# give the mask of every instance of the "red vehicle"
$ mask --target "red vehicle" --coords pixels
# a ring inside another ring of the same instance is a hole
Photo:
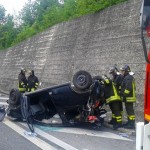
[[[150,40],[150,0],[143,0],[141,11],[141,36],[143,48],[145,57],[147,63],[146,64],[146,72],[145,89],[145,95],[144,100],[145,98],[144,113],[144,117],[146,122],[149,122],[150,120],[150,52],[147,41],[148,41],[148,37]]]
[[[141,36],[144,53],[144,54],[146,61],[146,70],[145,87],[144,104],[144,116],[145,122],[138,122],[136,128],[136,150],[150,150],[150,47],[149,49],[150,43],[150,0],[143,0],[142,6],[141,9],[140,23],[141,25]]]
[[[144,112],[144,116],[146,124],[148,122],[150,122],[150,63],[148,62],[147,61],[146,68],[146,74],[145,89],[145,93],[144,100],[145,98]],[[148,60],[150,60],[150,51],[148,54]]]

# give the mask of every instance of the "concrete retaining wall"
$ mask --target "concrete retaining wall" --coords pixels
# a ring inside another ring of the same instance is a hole
[[[106,9],[100,12],[82,17],[71,21],[58,24],[35,36],[25,41],[14,47],[10,48],[5,52],[0,52],[0,89],[8,91],[13,87],[17,87],[17,78],[21,67],[30,68],[34,69],[36,74],[39,78],[42,83],[42,88],[50,85],[59,84],[70,81],[73,74],[77,71],[82,69],[88,71],[93,75],[108,74],[108,70],[116,63],[119,67],[125,64],[130,65],[135,75],[137,86],[137,94],[138,96],[137,109],[143,110],[143,98],[145,70],[145,62],[143,54],[140,36],[139,18],[140,10],[141,0],[129,0],[129,1]]]

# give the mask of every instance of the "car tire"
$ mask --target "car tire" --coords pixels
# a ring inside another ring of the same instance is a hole
[[[91,73],[86,72],[88,71],[81,71],[83,70],[76,72],[73,77],[73,82],[72,80],[74,87],[75,85],[75,89],[76,88],[79,90],[86,90],[91,86],[92,82],[92,78],[90,74]]]
[[[12,89],[9,94],[9,104],[16,105],[20,104],[21,93],[20,93],[18,89]]]

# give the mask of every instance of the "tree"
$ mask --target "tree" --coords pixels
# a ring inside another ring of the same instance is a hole
[[[5,22],[5,12],[6,12],[5,8],[1,5],[0,6],[0,24],[4,24]]]
[[[6,19],[6,20],[5,24],[1,26],[0,31],[0,41],[1,45],[0,43],[0,48],[6,48],[10,46],[15,38],[16,38],[17,32],[17,31],[14,27],[14,25],[13,16],[9,15],[5,17]]]
[[[27,2],[21,11],[19,15],[21,16],[19,16],[22,21],[22,24],[25,26],[33,26],[31,25],[35,22],[36,16],[35,2],[32,2],[29,0],[28,3]]]
[[[76,0],[77,5],[77,9],[78,15],[76,16],[79,16],[87,14],[96,12],[101,10],[105,8],[121,2],[126,1],[128,0]]]
[[[90,14],[101,10],[105,8],[121,2],[126,1],[127,0],[38,0],[34,1],[28,0],[28,1],[23,8],[18,16],[14,18],[14,16],[9,15],[5,16],[5,9],[4,7],[0,5],[0,49],[3,49],[16,44],[32,36],[33,35],[38,33],[58,23],[82,16],[86,14]]]

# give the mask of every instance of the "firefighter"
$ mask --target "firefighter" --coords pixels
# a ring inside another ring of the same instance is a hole
[[[26,69],[22,68],[21,67],[21,71],[18,76],[18,90],[22,93],[24,93],[26,91],[27,85],[27,80],[25,75]]]
[[[111,110],[113,115],[114,115],[113,118],[112,125],[113,123],[113,129],[116,130],[120,127],[122,127],[122,117],[120,109],[120,106],[121,98],[117,89],[115,86],[114,82],[106,76],[103,76],[104,82],[104,96],[106,100],[106,104],[109,104]]]
[[[124,77],[124,78],[121,85],[121,95],[122,99],[125,104],[126,111],[128,116],[128,122],[122,126],[125,128],[130,129],[134,129],[135,127],[135,115],[133,105],[136,101],[136,97],[135,88],[136,90],[135,84],[135,80],[133,76],[129,74],[131,71],[129,66],[127,65],[126,65],[121,68],[120,67],[121,72]]]
[[[36,90],[39,85],[39,81],[37,77],[35,76],[34,71],[35,70],[30,70],[29,73],[28,82],[28,86],[27,90],[28,92],[32,92]]]
[[[112,80],[117,91],[120,96],[121,84],[123,79],[123,75],[119,74],[119,72],[117,72],[117,71],[114,67],[109,70],[109,74],[113,75],[112,76]],[[121,116],[122,116],[123,112],[123,110],[122,101],[119,101],[120,105],[119,107]],[[112,113],[112,119],[107,123],[112,124],[113,124],[113,122],[115,119],[115,115]],[[112,112],[112,106],[112,105],[110,105],[110,108]]]

